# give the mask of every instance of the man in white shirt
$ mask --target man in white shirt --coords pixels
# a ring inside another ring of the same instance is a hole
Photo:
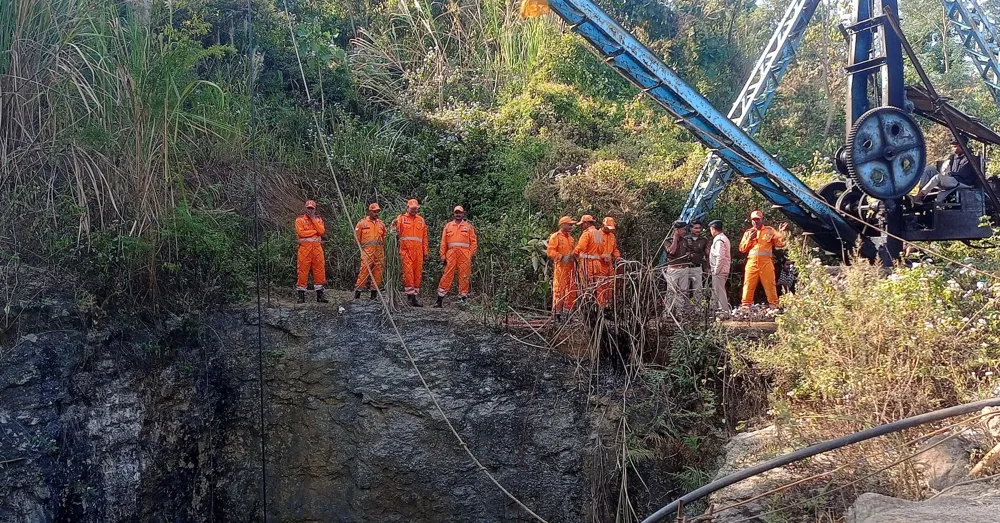
[[[709,266],[712,279],[712,308],[730,314],[731,310],[726,291],[726,285],[731,265],[731,242],[722,230],[722,221],[714,220],[709,223],[712,240],[709,256]]]

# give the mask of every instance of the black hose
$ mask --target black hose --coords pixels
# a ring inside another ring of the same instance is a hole
[[[652,523],[660,521],[676,512],[679,506],[687,505],[716,491],[762,473],[803,459],[894,432],[968,413],[979,411],[984,408],[1000,406],[1000,397],[975,402],[938,410],[867,429],[859,432],[810,446],[729,475],[703,486],[681,497],[644,519],[642,523]]]

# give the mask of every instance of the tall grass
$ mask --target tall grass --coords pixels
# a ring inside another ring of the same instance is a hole
[[[475,100],[488,104],[507,89],[516,89],[524,85],[537,65],[542,42],[555,31],[552,22],[545,19],[523,21],[519,19],[517,3],[506,0],[461,0],[446,2],[439,0],[395,0],[387,6],[390,15],[385,23],[360,30],[353,47],[350,58],[362,90],[373,99],[388,105],[410,109],[436,109],[456,100]]]
[[[194,70],[205,57],[222,55],[223,48],[204,48],[186,34],[144,22],[134,10],[111,0],[27,0],[0,3],[0,105],[0,151],[5,175],[0,186],[0,196],[12,212],[9,218],[36,219],[44,213],[57,225],[76,219],[79,241],[95,230],[115,229],[132,236],[142,235],[185,197],[183,171],[207,145],[231,130],[224,117],[227,100],[217,85],[199,79]]]

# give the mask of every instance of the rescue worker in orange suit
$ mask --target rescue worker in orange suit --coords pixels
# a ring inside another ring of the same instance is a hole
[[[361,249],[360,268],[355,285],[355,299],[359,299],[363,289],[369,283],[370,299],[374,300],[377,296],[377,290],[381,287],[385,262],[384,246],[387,230],[383,221],[379,219],[380,207],[377,203],[371,203],[368,208],[368,215],[356,224],[354,234]]]
[[[778,230],[764,224],[762,211],[756,210],[750,214],[752,227],[745,232],[739,246],[740,253],[747,254],[747,259],[742,297],[742,307],[749,307],[753,303],[758,281],[763,285],[770,308],[776,308],[778,304],[775,269],[773,261],[773,249],[785,247],[786,223],[780,224]]]
[[[429,247],[426,222],[418,213],[419,205],[417,199],[410,199],[407,203],[407,212],[400,215],[393,221],[392,227],[399,240],[399,246],[404,292],[410,305],[414,307],[423,307],[417,299],[422,281],[423,262],[429,256]]]
[[[325,261],[322,246],[322,237],[325,233],[325,226],[323,221],[315,212],[316,204],[313,200],[305,201],[305,213],[296,219],[296,230],[298,242],[297,265],[297,282],[296,286],[299,303],[305,303],[305,293],[310,271],[313,275],[313,282],[317,297],[317,302],[328,303],[323,289],[326,282],[325,271]]]
[[[592,215],[584,215],[578,223],[584,230],[574,249],[574,254],[578,260],[577,271],[581,286],[589,292],[595,290],[599,282],[605,274],[606,270],[604,265],[601,261],[605,254],[604,250],[605,236],[603,232],[595,227],[596,221]]]
[[[573,257],[573,251],[576,243],[570,232],[577,223],[571,218],[565,215],[558,222],[559,230],[551,235],[548,240],[546,254],[553,264],[552,301],[552,311],[557,321],[561,319],[562,312],[571,310],[575,303],[576,286],[575,277],[575,261]]]
[[[455,206],[453,215],[454,219],[446,224],[442,233],[440,252],[441,259],[446,265],[437,290],[438,297],[434,307],[441,308],[443,304],[443,299],[451,287],[457,271],[458,277],[458,297],[461,302],[469,295],[471,276],[471,261],[477,249],[477,238],[475,230],[471,223],[465,220],[465,214],[463,206]]]
[[[621,258],[617,243],[615,220],[611,217],[605,217],[602,222],[601,232],[603,236],[603,247],[602,251],[601,264],[603,268],[603,274],[599,282],[597,293],[597,302],[600,307],[606,307],[613,297],[614,285],[617,263]]]

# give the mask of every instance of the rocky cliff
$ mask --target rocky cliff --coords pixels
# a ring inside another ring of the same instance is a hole
[[[20,312],[26,321],[16,338],[0,346],[0,521],[245,521],[258,519],[262,470],[258,423],[257,308],[238,308],[206,317],[171,318],[154,336],[135,329],[89,331],[74,308],[51,301]],[[506,521],[528,519],[472,464],[436,411],[395,336],[375,303],[358,301],[337,305],[274,306],[264,309],[263,331],[267,507],[273,521]],[[587,443],[593,427],[573,363],[559,355],[527,347],[446,309],[411,311],[398,316],[403,336],[442,407],[477,456],[502,484],[549,521],[586,521],[591,507]]]

